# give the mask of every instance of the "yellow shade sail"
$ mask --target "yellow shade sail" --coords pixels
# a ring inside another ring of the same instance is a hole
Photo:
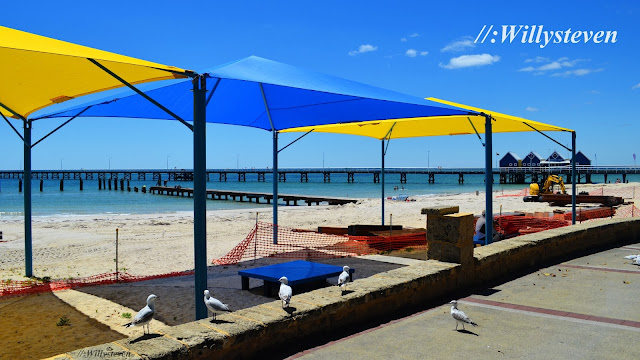
[[[7,117],[27,117],[32,113],[47,106],[85,95],[123,86],[123,84],[99,68],[87,59],[95,60],[131,84],[136,84],[159,80],[184,78],[189,71],[179,68],[155,63],[87,47],[0,26],[0,99],[0,103],[14,111],[17,115],[0,105],[0,112]]]
[[[493,127],[492,132],[509,132],[536,131],[530,128],[533,127],[540,131],[556,131],[575,132],[573,130],[552,125],[530,120],[493,111],[456,103],[449,101],[430,97],[426,99],[429,100],[464,109],[491,115],[494,120],[492,127]],[[521,131],[522,126],[529,128]]]
[[[468,135],[485,132],[485,117],[479,114],[466,116],[457,115],[392,119],[301,127],[282,130],[279,132],[308,132],[308,131],[366,136],[378,139],[390,139],[431,136],[456,135]],[[563,131],[572,132],[572,130],[521,118],[432,98],[427,99],[473,111],[492,115],[493,120],[492,125],[492,133],[507,132],[544,131]]]

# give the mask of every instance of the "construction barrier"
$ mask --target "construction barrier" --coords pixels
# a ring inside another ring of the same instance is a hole
[[[15,295],[24,295],[55,291],[69,289],[108,284],[137,282],[155,279],[189,275],[195,274],[193,270],[188,271],[174,272],[164,274],[140,276],[132,275],[128,273],[106,273],[85,277],[56,280],[51,280],[44,278],[35,278],[27,280],[8,280],[0,281],[0,297]]]
[[[598,189],[595,189],[589,192],[589,195],[611,196],[620,197],[624,199],[635,199],[636,195],[640,196],[640,189],[636,189],[636,186],[616,187],[604,187],[604,186]]]
[[[494,222],[497,231],[501,234],[503,238],[509,238],[520,235],[538,232],[551,229],[570,225],[570,222],[563,219],[544,217],[525,216],[509,215],[502,216],[496,216]]]
[[[529,193],[529,188],[524,188],[523,190],[517,193],[513,194],[503,194],[496,196],[497,198],[504,197],[523,197],[528,195]]]
[[[247,237],[222,258],[213,260],[212,264],[221,265],[228,265],[235,264],[241,261],[252,260],[267,257],[283,259],[315,259],[348,257],[380,253],[408,248],[417,249],[426,249],[426,232],[405,235],[389,236],[356,236],[327,234],[258,222],[254,228]],[[277,232],[277,244],[273,243],[274,228]]]

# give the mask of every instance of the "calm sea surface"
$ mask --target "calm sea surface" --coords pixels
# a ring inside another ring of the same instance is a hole
[[[138,193],[118,190],[98,190],[98,180],[84,180],[84,191],[79,191],[79,180],[64,180],[64,191],[59,190],[60,180],[44,180],[44,190],[39,192],[39,180],[32,180],[32,206],[34,216],[97,214],[167,213],[193,210],[193,199],[188,198]],[[381,198],[381,185],[373,183],[372,174],[355,174],[355,183],[347,183],[347,175],[331,174],[331,183],[323,183],[323,174],[309,174],[308,183],[299,183],[299,177],[289,175],[286,182],[279,183],[279,193],[362,198]],[[463,185],[458,184],[458,175],[435,175],[436,184],[428,184],[427,174],[407,174],[407,183],[400,184],[400,174],[386,174],[385,179],[385,196],[405,195],[418,196],[484,191],[484,175],[465,175]],[[0,218],[18,217],[23,215],[23,193],[18,192],[18,179],[0,179]],[[267,176],[267,182],[258,182],[248,173],[246,182],[238,182],[230,175],[227,182],[210,181],[206,184],[208,189],[272,192],[272,184]],[[244,203],[229,201],[207,200],[207,210],[255,208],[271,206],[266,204]],[[522,184],[514,185],[500,185],[496,176],[493,190],[520,190],[527,186]],[[153,180],[130,182],[131,189],[136,186],[140,188],[145,184],[148,188],[156,184]],[[193,187],[193,182],[171,181],[167,186]],[[630,181],[640,181],[640,176],[630,175],[626,178]],[[601,177],[593,176],[594,181],[604,181]]]

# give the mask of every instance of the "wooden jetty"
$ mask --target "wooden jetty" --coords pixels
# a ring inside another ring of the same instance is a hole
[[[32,179],[93,180],[120,180],[143,181],[152,180],[155,184],[160,185],[167,181],[193,181],[193,171],[182,169],[148,169],[92,170],[82,169],[80,170],[32,170]],[[381,183],[381,170],[377,168],[280,168],[278,172],[277,181],[282,182],[292,181],[309,182],[309,174],[321,175],[323,182],[328,183],[336,180],[336,176],[348,183],[354,183],[365,178],[375,183]],[[436,175],[458,176],[458,183],[463,184],[465,175],[484,175],[485,170],[478,168],[439,168],[388,168],[384,170],[389,182],[407,183],[408,175],[414,181],[426,181],[431,184],[436,182]],[[556,174],[563,177],[566,183],[570,182],[571,166],[566,166],[545,167],[502,167],[493,169],[493,175],[498,177],[499,183],[509,183],[524,184],[535,182],[551,174]],[[273,181],[271,169],[206,169],[206,182],[215,181],[221,182],[234,181],[240,182],[255,181],[260,182]],[[608,182],[610,176],[621,177],[622,182],[626,182],[628,174],[640,174],[640,167],[632,166],[601,166],[581,165],[576,167],[578,183],[582,182],[591,183],[593,175],[603,176],[604,182]],[[22,170],[0,170],[0,179],[22,179],[24,174]]]
[[[273,199],[273,193],[271,193],[224,190],[207,189],[206,193],[206,197],[214,200],[231,200],[241,202],[250,202],[261,203],[262,198],[266,204],[270,204]],[[358,199],[348,198],[305,195],[285,194],[277,194],[278,200],[284,201],[288,205],[298,206],[298,202],[304,201],[309,207],[313,204],[318,205],[321,203],[326,203],[330,205],[341,205],[349,203],[356,203]],[[170,187],[160,186],[154,186],[149,189],[149,193],[164,195],[189,197],[193,197],[193,189],[179,186]]]

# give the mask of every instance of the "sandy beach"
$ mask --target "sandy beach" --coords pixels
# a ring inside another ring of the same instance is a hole
[[[135,314],[144,304],[144,300],[152,292],[159,296],[159,309],[151,331],[194,320],[193,275],[138,282],[96,286],[23,296],[0,297],[0,309],[5,320],[1,324],[5,334],[1,340],[0,358],[37,358],[51,356],[85,346],[141,335],[140,328],[124,329],[121,325],[128,322],[122,314]],[[61,216],[35,217],[33,224],[34,276],[56,279],[82,277],[115,271],[115,230],[119,228],[119,269],[135,275],[152,275],[193,269],[193,228],[192,213],[169,214]],[[380,224],[380,199],[361,199],[358,203],[339,206],[283,207],[279,209],[280,225],[303,229],[315,229],[319,226],[346,226],[354,224]],[[251,291],[242,290],[237,271],[248,266],[259,266],[288,260],[268,258],[229,266],[209,266],[208,271],[208,287],[214,295],[228,303],[233,310],[269,303],[275,299],[262,296],[261,281],[251,279]],[[393,213],[393,223],[409,228],[424,228],[426,216],[419,214],[423,207],[445,205],[460,206],[460,211],[479,215],[486,205],[484,193],[463,193],[448,195],[411,197],[416,201],[386,201],[386,222]],[[256,209],[216,211],[207,213],[207,257],[209,261],[221,257],[246,237],[256,223]],[[0,220],[1,241],[0,280],[24,280],[23,220],[19,219]],[[524,202],[518,191],[504,192],[494,192],[495,214],[518,211],[529,212],[550,212],[559,208],[543,203]],[[375,256],[362,258],[313,260],[334,265],[348,264],[357,269],[357,278],[364,278],[403,265],[403,261],[383,260]],[[624,196],[628,202],[635,196],[636,184],[578,185],[578,191],[604,191],[605,195]],[[257,220],[271,223],[272,212],[260,208]],[[47,326],[46,334],[62,334],[53,338],[48,335],[39,337],[34,329]],[[70,326],[55,326],[63,316],[70,320]],[[569,205],[560,210],[570,211]],[[76,334],[95,334],[89,337]],[[332,284],[337,279],[327,279]]]
[[[33,263],[35,276],[56,279],[87,276],[115,271],[115,249],[116,229],[119,229],[119,269],[135,275],[151,275],[193,269],[193,220],[191,212],[169,214],[119,215],[90,215],[33,217]],[[279,225],[303,229],[315,229],[319,226],[346,226],[354,224],[380,224],[380,199],[361,199],[358,203],[339,206],[319,206],[279,207]],[[207,257],[209,261],[221,257],[246,237],[254,226],[257,212],[259,221],[272,223],[271,209],[257,209],[209,211],[207,215]],[[394,224],[412,228],[425,227],[425,217],[419,213],[421,209],[428,206],[455,205],[460,207],[460,211],[479,215],[485,206],[485,195],[481,192],[446,195],[411,197],[416,200],[408,202],[387,200],[385,204],[387,225],[392,213]],[[0,220],[0,229],[3,233],[3,240],[0,244],[3,256],[0,260],[0,280],[23,279],[24,265],[23,222],[20,218],[11,220]],[[494,196],[494,214],[518,211],[531,212],[549,212],[560,208],[550,206],[546,203],[523,202],[521,196],[500,196],[513,195],[518,191],[505,192],[495,191]],[[636,194],[633,190],[639,183],[591,185],[578,184],[578,192],[605,189],[605,193]],[[565,206],[562,211],[570,211],[570,206]]]

